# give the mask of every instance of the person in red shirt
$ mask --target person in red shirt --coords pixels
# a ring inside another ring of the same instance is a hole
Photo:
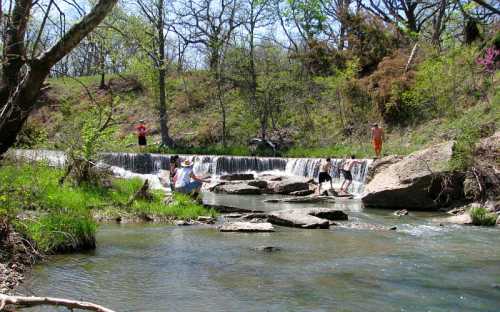
[[[146,133],[147,135],[147,129],[144,123],[144,120],[140,120],[138,126],[136,126],[137,133],[138,137],[138,144],[141,149],[144,149],[147,144]]]

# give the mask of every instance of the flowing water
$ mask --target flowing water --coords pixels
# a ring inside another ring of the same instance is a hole
[[[288,158],[266,157],[221,156],[199,155],[180,155],[180,160],[189,159],[194,163],[194,173],[201,176],[211,176],[215,178],[223,174],[240,173],[271,173],[289,176],[300,176],[318,179],[321,158]],[[171,155],[163,154],[112,153],[103,153],[100,158],[103,163],[110,166],[116,176],[127,178],[137,177],[149,180],[153,188],[169,190],[161,185],[158,175],[165,174],[163,170],[169,170],[169,163]],[[63,152],[46,150],[28,150],[18,149],[10,152],[15,159],[25,159],[37,161],[45,161],[50,165],[62,167],[66,159]],[[353,182],[349,188],[350,192],[354,194],[362,194],[363,186],[369,167],[372,162],[372,159],[362,159],[360,165],[355,165],[352,170]],[[331,174],[334,187],[338,189],[343,181],[338,169],[342,168],[345,159],[332,159],[332,169]]]
[[[27,291],[35,295],[49,295],[94,301],[118,311],[497,311],[500,306],[500,234],[499,229],[443,225],[432,220],[443,216],[437,213],[412,213],[408,216],[399,218],[392,215],[391,211],[363,209],[360,202],[347,200],[330,204],[349,213],[350,223],[367,223],[385,226],[397,226],[397,231],[353,229],[339,226],[326,230],[306,230],[278,227],[275,233],[244,234],[240,233],[222,233],[210,226],[181,227],[161,225],[101,225],[97,234],[98,248],[92,253],[54,256],[49,262],[35,266],[32,277],[25,285]],[[271,210],[287,207],[287,204],[263,204],[264,196],[247,196],[206,194],[205,201]],[[265,252],[254,250],[259,246],[275,246],[282,249],[275,252]],[[53,311],[53,308],[37,308],[29,311]]]
[[[205,193],[204,202],[270,211],[292,207],[335,207],[347,212],[350,220],[328,230],[306,230],[277,227],[276,233],[222,233],[212,226],[179,227],[164,225],[101,225],[97,234],[98,249],[91,253],[54,256],[46,263],[35,266],[32,277],[25,284],[25,293],[42,296],[55,296],[93,301],[119,311],[500,311],[500,232],[498,228],[484,228],[448,225],[440,226],[439,220],[444,214],[416,212],[401,218],[392,215],[392,211],[365,209],[358,200],[339,200],[335,203],[309,204],[264,203],[269,196],[242,196]],[[194,161],[196,174],[215,176],[236,172],[273,173],[317,178],[320,159],[297,159],[218,156],[180,156]],[[162,187],[158,180],[161,170],[168,169],[169,155],[109,153],[102,155],[102,162],[109,164],[117,176],[147,178],[158,188]],[[62,166],[66,160],[62,152],[15,150],[14,157],[43,160],[54,166]],[[351,192],[361,195],[370,159],[353,170],[354,181]],[[268,253],[256,250],[260,246],[275,246],[282,250]],[[337,186],[342,180],[334,169],[331,173]],[[29,311],[54,311],[54,308],[34,308]],[[334,167],[341,167],[343,160],[335,159]],[[396,225],[396,232],[386,229]]]

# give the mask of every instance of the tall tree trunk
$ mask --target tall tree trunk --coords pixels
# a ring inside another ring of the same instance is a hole
[[[102,89],[106,89],[105,78],[105,53],[103,48],[103,44],[101,44],[100,51],[100,56],[99,60],[100,64],[100,82],[99,89],[104,90]]]
[[[166,93],[166,77],[165,50],[164,27],[164,0],[159,0],[158,5],[158,23],[157,27],[158,35],[158,51],[159,59],[158,63],[159,69],[158,75],[159,74],[158,84],[159,90],[159,121],[160,125],[161,141],[162,145],[169,146],[169,147],[173,145],[173,140],[169,137],[168,118],[167,112]]]
[[[218,71],[216,74],[217,94],[217,98],[218,102],[221,112],[222,129],[221,142],[225,148],[227,144],[226,139],[227,134],[226,125],[226,109],[223,97],[222,90],[222,82],[221,75]]]
[[[35,106],[42,86],[52,67],[66,55],[105,18],[118,0],[99,0],[90,13],[85,16],[68,31],[63,36],[54,46],[37,58],[27,61],[24,43],[27,23],[30,15],[32,0],[19,0],[15,2],[11,17],[6,28],[7,34],[4,53],[2,75],[0,85],[0,157],[15,143],[17,135],[21,130],[24,123]],[[21,71],[23,67],[27,68]]]

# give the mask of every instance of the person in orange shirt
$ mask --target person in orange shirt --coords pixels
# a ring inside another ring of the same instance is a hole
[[[372,124],[371,132],[372,142],[375,151],[376,157],[376,158],[380,158],[381,154],[382,146],[384,137],[384,133],[383,129],[379,127],[377,123]]]

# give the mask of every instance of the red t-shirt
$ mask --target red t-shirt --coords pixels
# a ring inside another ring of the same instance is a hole
[[[140,137],[144,137],[146,136],[147,130],[144,124],[139,124],[141,125],[136,126],[138,136]]]

